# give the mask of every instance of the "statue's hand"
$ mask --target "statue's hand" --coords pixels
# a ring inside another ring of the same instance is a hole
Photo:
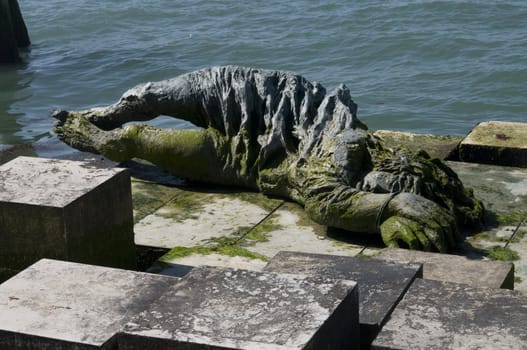
[[[411,249],[426,250],[436,250],[440,252],[445,252],[449,246],[454,245],[460,238],[453,215],[435,203],[423,197],[409,193],[400,193],[393,198],[389,203],[384,216],[388,218],[380,226],[382,238],[385,244],[390,247],[407,246]]]

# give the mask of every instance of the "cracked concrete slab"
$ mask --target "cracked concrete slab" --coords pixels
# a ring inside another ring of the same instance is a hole
[[[486,227],[483,231],[466,238],[463,254],[477,256],[485,259],[492,258],[505,259],[515,264],[515,289],[527,293],[527,247],[522,242],[527,231],[527,225],[521,222],[527,218],[527,169],[523,168],[456,162],[447,163],[456,171],[465,185],[473,188],[475,195],[483,201],[487,210],[486,219]],[[517,227],[519,233],[512,237]]]
[[[134,223],[138,222],[148,215],[154,212],[175,197],[180,189],[170,186],[142,181],[132,178],[131,184],[133,207]]]
[[[179,188],[174,190],[174,195],[170,201],[151,214],[146,216],[135,225],[135,241],[137,245],[166,248],[170,249],[174,247],[190,247],[205,244],[212,240],[227,237],[240,237],[262,220],[272,211],[281,204],[281,200],[270,199],[259,193],[239,192],[229,192],[225,189],[220,192],[204,192],[197,189]]]
[[[240,242],[241,246],[250,251],[270,258],[274,256],[280,251],[293,251],[311,253],[331,254],[353,256],[357,254],[362,250],[363,246],[353,244],[333,239],[327,235],[327,227],[320,225],[308,218],[302,207],[294,203],[286,202],[283,205],[258,225],[246,234]]]
[[[527,207],[527,169],[520,168],[458,162],[446,162],[458,175],[465,185],[472,188],[476,197],[482,199],[487,209],[499,215],[508,214],[516,210],[525,210]]]

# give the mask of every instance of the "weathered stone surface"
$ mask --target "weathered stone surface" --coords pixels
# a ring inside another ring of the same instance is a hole
[[[177,284],[178,278],[162,276],[88,265],[43,259],[4,283],[0,285],[0,349],[115,349],[115,343],[112,339],[132,316],[144,310],[166,290],[171,288]]]
[[[199,266],[206,266],[232,268],[260,271],[265,267],[268,261],[254,257],[237,255],[231,255],[223,254],[219,251],[211,249],[210,251],[202,252],[194,252],[184,256],[172,255],[170,251],[153,264],[148,270],[148,272],[162,274],[171,276],[182,277],[194,267]],[[243,254],[242,250],[239,254]]]
[[[369,345],[389,316],[412,282],[422,275],[422,266],[418,264],[387,262],[380,260],[364,258],[291,252],[280,252],[273,258],[265,268],[265,271],[322,276],[328,278],[353,280],[358,283],[359,291],[359,317],[361,333],[361,342],[365,348]]]
[[[132,178],[131,185],[132,197],[133,205],[134,223],[139,222],[147,216],[154,213],[158,209],[167,204],[171,200],[175,198],[180,191],[178,188],[170,186],[142,181]]]
[[[321,276],[313,277],[286,275],[230,269],[196,268],[183,279],[53,260],[43,259],[33,265],[0,286],[0,349],[156,349],[175,348],[176,345],[191,349],[318,349],[357,349],[359,340],[358,317],[358,292],[355,282],[337,280]]]
[[[457,147],[463,138],[456,136],[449,136],[426,134],[419,134],[406,132],[386,130],[376,130],[373,135],[381,138],[386,146],[392,148],[400,148],[407,149],[412,152],[416,152],[420,150],[424,150],[429,154],[431,158],[437,158],[442,160],[447,159],[457,152]]]
[[[327,231],[327,227],[318,224],[309,218],[306,212],[297,203],[285,202],[275,211],[248,232],[239,243],[239,245],[252,252],[271,258],[281,251],[293,251],[311,253],[317,253],[343,255],[353,256],[359,253],[363,246],[336,240],[328,236]]]
[[[466,253],[471,256],[486,255],[490,249],[497,247],[504,248],[510,240],[508,247],[512,253],[517,253],[520,259],[513,262],[515,266],[515,289],[527,292],[527,247],[525,243],[527,228],[527,224],[519,225],[527,216],[527,169],[523,168],[459,162],[449,162],[450,166],[455,170],[466,185],[472,187],[476,196],[482,200],[487,210],[486,227],[483,231],[468,237],[465,242],[469,248]],[[519,232],[512,236],[517,226]]]
[[[21,270],[43,257],[54,258],[112,266],[132,267],[134,263],[133,226],[130,178],[125,169],[105,169],[93,167],[84,162],[64,161],[40,158],[19,157],[0,167],[0,266]]]
[[[460,162],[448,162],[448,164],[458,175],[467,186],[473,189],[476,196],[481,199],[488,210],[499,215],[510,214],[515,211],[524,210],[527,206],[527,169],[515,167],[507,167],[491,165]],[[509,221],[504,224],[512,225],[516,224],[520,221]],[[501,221],[498,216],[498,221]]]
[[[475,288],[464,285],[430,280],[417,279],[409,289],[372,345],[372,349],[377,350],[421,349],[425,350],[440,349],[479,349],[483,350],[512,349],[519,350],[527,348],[527,333],[524,326],[527,321],[527,299],[522,295],[513,291],[499,289],[481,288]]]
[[[471,162],[523,167],[527,167],[527,123],[506,122],[496,121],[481,122],[473,129],[461,143],[459,147],[459,160],[466,162]]]
[[[230,269],[201,268],[194,268],[173,290],[169,290],[145,310],[128,322],[124,330],[127,335],[119,339],[119,349],[144,349],[146,344],[152,348],[185,344],[190,349],[201,349],[208,345],[212,348],[245,349],[358,349],[358,323],[357,290],[355,282],[334,280],[326,276],[298,276]],[[204,344],[200,348],[194,344]]]
[[[509,262],[482,260],[472,260],[466,257],[456,255],[414,251],[403,249],[384,249],[375,257],[384,260],[403,262],[411,262],[423,264],[423,278],[427,279],[450,282],[466,284],[476,287],[503,288],[508,289],[514,289],[514,265]]]
[[[235,192],[208,188],[209,192],[204,192],[195,188],[172,188],[171,191],[173,195],[171,200],[153,213],[140,220],[134,227],[136,244],[146,246],[161,247],[170,249],[174,247],[189,247],[206,244],[212,240],[224,237],[230,237],[239,238],[255,225],[262,220],[273,210],[280,205],[283,201],[266,198],[263,194],[243,192]]]

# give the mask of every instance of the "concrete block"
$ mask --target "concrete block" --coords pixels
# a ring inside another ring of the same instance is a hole
[[[114,168],[97,168],[82,162],[26,157],[18,157],[0,167],[0,267],[4,267],[21,270],[41,258],[53,258],[111,266],[130,267],[134,264],[133,224],[130,179],[127,170]]]
[[[457,151],[457,147],[463,138],[456,136],[446,136],[427,134],[419,134],[406,132],[387,130],[376,130],[373,135],[381,138],[386,146],[392,148],[405,148],[411,152],[415,152],[419,150],[424,150],[429,154],[431,158],[446,159],[452,158]]]
[[[43,259],[4,283],[0,285],[0,349],[115,349],[115,334],[119,333],[130,317],[144,310],[168,288],[173,287],[179,280],[177,278],[53,260]]]
[[[169,290],[125,326],[125,335],[118,338],[119,349],[166,349],[171,348],[206,349],[357,349],[359,338],[356,282],[335,280],[325,276],[311,276],[285,275],[242,270],[199,267],[194,269],[181,280],[176,289]]]
[[[359,344],[358,291],[355,282],[331,279],[323,276],[310,277],[207,267],[195,268],[182,279],[178,278],[54,260],[42,259],[0,286],[0,349],[106,349],[169,349],[182,347],[191,349],[357,349]]]
[[[463,256],[399,249],[388,248],[380,251],[376,258],[392,261],[423,263],[423,278],[427,279],[466,284],[476,287],[503,288],[508,289],[514,289],[514,265],[509,262],[482,260],[472,260]]]
[[[409,289],[372,345],[373,350],[425,349],[429,350],[438,349],[478,349],[482,350],[511,349],[527,349],[527,333],[524,326],[527,321],[527,299],[518,292],[508,290],[484,288],[475,288],[466,285],[429,280],[417,279]]]
[[[504,122],[498,121],[490,121],[480,123],[474,128],[460,144],[459,149],[459,160],[466,162],[470,162],[523,167],[527,167],[527,123]]]
[[[361,334],[361,342],[364,348],[369,345],[415,278],[421,276],[421,264],[415,264],[387,262],[375,259],[330,255],[312,254],[292,252],[280,252],[266,266],[265,271],[322,276],[329,278],[352,280],[357,281],[359,288],[359,315]]]

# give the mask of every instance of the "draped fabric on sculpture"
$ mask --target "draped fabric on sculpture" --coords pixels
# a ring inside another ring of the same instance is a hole
[[[159,96],[163,91],[165,102],[157,100],[157,104],[166,105],[168,110],[163,109],[157,113],[166,113],[179,116],[200,127],[206,128],[211,127],[234,140],[234,149],[239,155],[239,151],[247,153],[247,168],[252,167],[259,160],[259,167],[265,167],[271,159],[275,162],[282,160],[290,153],[299,153],[306,156],[316,148],[324,148],[324,144],[343,130],[358,127],[367,129],[356,117],[356,104],[352,101],[350,93],[345,85],[340,86],[327,96],[325,88],[319,83],[312,83],[300,76],[290,72],[276,71],[228,66],[226,67],[214,67],[187,74],[181,77],[157,83],[148,83],[128,91],[122,98],[130,100],[135,96],[142,96],[137,99],[148,103],[148,95]]]

